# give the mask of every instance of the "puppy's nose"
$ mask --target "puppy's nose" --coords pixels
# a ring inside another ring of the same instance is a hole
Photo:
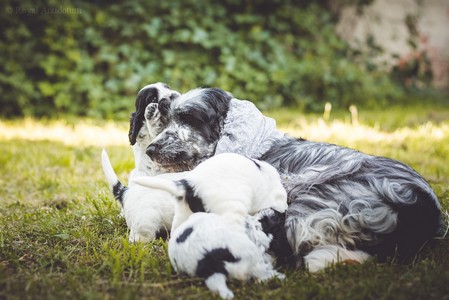
[[[150,144],[146,149],[146,154],[151,157],[159,151],[159,149],[158,145],[154,144]]]

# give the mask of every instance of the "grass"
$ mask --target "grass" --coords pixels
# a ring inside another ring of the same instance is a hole
[[[125,220],[119,215],[119,208],[108,189],[100,164],[101,147],[106,147],[118,175],[125,183],[134,163],[131,149],[127,144],[127,122],[116,123],[84,120],[71,122],[26,120],[0,121],[0,299],[211,299],[211,295],[200,279],[177,275],[172,271],[166,252],[166,243],[161,240],[146,244],[128,244]],[[266,112],[278,120],[279,127],[293,135],[350,146],[365,152],[392,157],[410,164],[426,178],[435,189],[445,210],[449,209],[449,108],[392,108],[385,112],[360,112],[357,121],[347,112],[333,112],[327,122],[318,116],[305,116],[294,111],[282,110]],[[449,238],[434,240],[433,245],[425,247],[411,265],[398,265],[393,262],[382,264],[371,262],[361,265],[336,265],[316,275],[301,271],[288,271],[285,282],[274,280],[263,284],[231,282],[230,286],[239,299],[449,299]]]

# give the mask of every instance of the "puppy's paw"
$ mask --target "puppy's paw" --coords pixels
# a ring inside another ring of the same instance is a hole
[[[220,290],[219,293],[220,297],[223,299],[233,299],[234,297],[234,295],[232,291],[228,289],[224,290]]]
[[[159,116],[158,103],[151,103],[146,107],[145,112],[145,118],[147,121],[156,120],[158,117]]]
[[[129,236],[129,242],[132,243],[148,243],[154,240],[155,238],[156,237],[148,234],[144,234],[136,233],[131,232]]]
[[[275,277],[280,280],[285,280],[286,277],[285,274],[278,272],[275,271]]]

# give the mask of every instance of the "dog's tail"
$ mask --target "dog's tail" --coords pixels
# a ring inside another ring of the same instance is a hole
[[[185,194],[185,190],[184,186],[179,183],[179,181],[175,181],[168,179],[157,177],[138,176],[132,179],[132,182],[139,185],[151,188],[163,190],[177,197],[183,197]]]
[[[121,183],[118,178],[111,164],[108,156],[105,149],[104,150],[103,148],[101,157],[102,167],[112,192],[116,200],[119,201],[122,206],[123,202],[124,194],[128,188]]]

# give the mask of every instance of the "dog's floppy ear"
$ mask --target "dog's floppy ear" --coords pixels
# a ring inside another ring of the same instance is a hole
[[[158,92],[157,88],[151,87],[149,88],[145,88],[140,91],[139,92],[136,98],[135,106],[136,110],[135,112],[131,114],[130,122],[129,137],[130,144],[133,145],[136,143],[137,137],[145,121],[145,110],[147,106],[151,103],[158,103]]]
[[[130,144],[133,145],[136,143],[137,135],[142,125],[140,125],[140,128],[136,130],[136,124],[138,123],[136,120],[136,114],[137,113],[133,112],[130,117],[130,124],[129,131],[128,135]]]

